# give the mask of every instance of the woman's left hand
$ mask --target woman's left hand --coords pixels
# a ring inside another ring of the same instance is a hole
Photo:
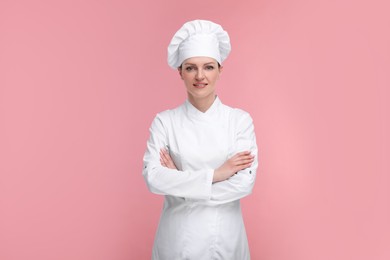
[[[160,161],[161,165],[168,168],[177,170],[177,168],[169,154],[166,149],[161,149],[160,152]]]

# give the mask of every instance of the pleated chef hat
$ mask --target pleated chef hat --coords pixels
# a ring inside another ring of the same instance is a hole
[[[218,24],[204,20],[195,20],[186,23],[179,29],[173,37],[168,47],[168,63],[172,68],[177,69],[182,63],[185,60],[192,57],[204,56],[213,58],[220,64],[226,59],[230,52],[231,48],[229,34]]]

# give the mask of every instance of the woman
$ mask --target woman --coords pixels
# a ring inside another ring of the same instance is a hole
[[[227,32],[219,25],[209,21],[197,20],[187,23],[175,34],[168,48],[168,62],[171,67],[178,70],[186,88],[188,98],[185,103],[174,109],[158,113],[150,127],[150,136],[144,158],[143,175],[150,191],[157,194],[165,195],[164,206],[154,243],[152,259],[172,260],[181,259],[212,259],[237,260],[250,259],[249,250],[239,200],[251,193],[255,179],[257,167],[257,147],[252,119],[247,112],[224,105],[216,95],[216,84],[223,69],[222,64],[230,52],[230,41]]]

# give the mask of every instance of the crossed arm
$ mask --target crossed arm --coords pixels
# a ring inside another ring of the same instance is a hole
[[[227,160],[216,169],[207,168],[195,170],[184,170],[178,169],[168,152],[161,148],[166,146],[168,141],[166,132],[162,118],[158,115],[154,120],[150,129],[151,133],[150,137],[147,143],[147,149],[144,156],[144,164],[143,175],[150,191],[156,194],[181,197],[187,200],[207,200],[212,203],[220,204],[233,201],[249,195],[252,191],[256,177],[256,173],[258,164],[257,159],[257,151],[256,140],[252,120],[249,115],[242,115],[236,123],[238,127],[235,139],[237,153]]]
[[[213,183],[214,183],[226,180],[238,172],[251,166],[254,160],[255,156],[249,151],[237,152],[233,157],[232,157],[224,162],[221,166],[214,170]],[[167,168],[177,170],[177,168],[169,154],[166,149],[160,149],[160,161],[161,165]]]

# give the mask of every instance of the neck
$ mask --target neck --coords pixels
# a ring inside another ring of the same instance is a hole
[[[213,94],[203,98],[194,98],[193,96],[189,95],[188,98],[189,102],[196,108],[200,111],[204,113],[205,112],[211,107],[213,103],[216,98],[216,96],[217,95]]]

